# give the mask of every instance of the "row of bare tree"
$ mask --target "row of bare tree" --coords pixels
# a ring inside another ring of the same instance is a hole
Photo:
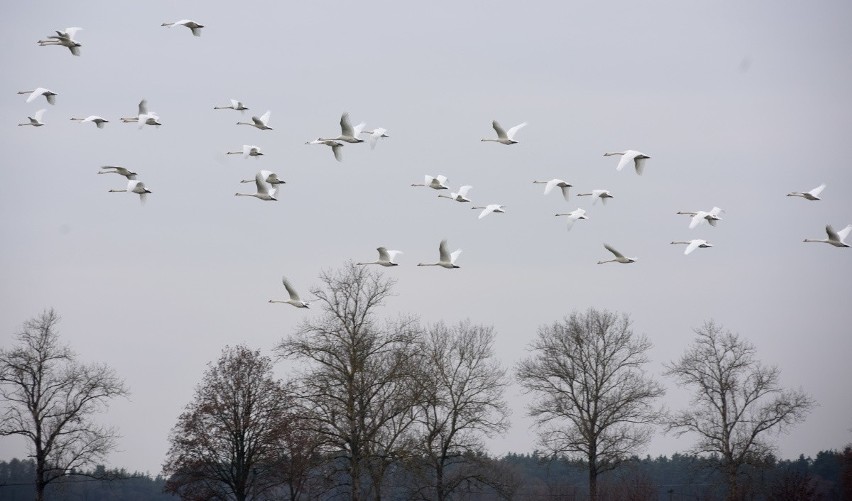
[[[218,361],[210,366],[171,433],[170,448],[163,469],[169,478],[166,489],[188,499],[348,498],[382,500],[391,472],[406,471],[409,499],[453,499],[483,485],[509,500],[514,486],[484,458],[484,438],[508,430],[508,410],[503,394],[511,381],[493,353],[494,333],[490,327],[464,322],[451,326],[439,323],[423,328],[415,317],[380,318],[378,310],[393,291],[394,280],[352,263],[320,275],[322,286],[312,291],[322,309],[274,347],[275,359],[245,346],[226,347]],[[697,338],[681,359],[666,365],[666,375],[695,392],[691,407],[678,412],[667,412],[659,402],[665,390],[645,369],[650,340],[633,332],[628,316],[592,308],[541,327],[515,372],[516,381],[533,397],[527,411],[535,418],[542,448],[554,457],[581,459],[588,467],[589,499],[598,500],[597,475],[616,468],[648,442],[657,424],[676,434],[690,433],[698,436],[695,452],[717,455],[728,482],[728,499],[740,500],[739,475],[745,465],[760,462],[773,448],[766,436],[803,420],[815,403],[803,391],[782,389],[778,370],[758,362],[753,345],[710,321],[696,330]],[[102,459],[114,441],[115,431],[95,426],[89,418],[113,397],[128,395],[123,382],[105,365],[81,365],[68,348],[59,344],[55,327],[59,317],[51,309],[24,324],[17,347],[0,350],[0,393],[5,405],[0,434],[27,436],[37,463],[37,499],[42,500],[44,486],[71,469]],[[294,369],[285,381],[274,376],[275,360],[287,360]]]

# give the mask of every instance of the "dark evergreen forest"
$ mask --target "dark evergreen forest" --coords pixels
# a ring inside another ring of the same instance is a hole
[[[725,484],[712,459],[680,454],[669,457],[635,457],[618,469],[604,476],[601,486],[601,500],[695,500],[708,501],[725,499]],[[746,499],[758,501],[832,500],[852,500],[852,447],[842,451],[821,451],[814,458],[802,456],[795,460],[770,460],[762,465],[749,467],[744,474],[744,483],[747,487]],[[498,459],[483,457],[476,462],[484,468],[499,474],[500,484],[472,483],[454,498],[477,501],[494,499],[581,501],[588,497],[587,474],[582,463],[551,459],[534,454],[510,454]],[[154,501],[179,499],[163,492],[166,481],[164,477],[100,466],[90,471],[74,472],[47,487],[46,497],[50,500],[84,501]],[[29,501],[33,500],[35,465],[31,459],[0,461],[0,501]],[[412,472],[400,467],[391,474],[386,498],[395,500],[424,499],[411,489]],[[338,493],[331,488],[304,493],[299,499],[334,499]],[[288,500],[286,485],[269,494],[262,499]]]

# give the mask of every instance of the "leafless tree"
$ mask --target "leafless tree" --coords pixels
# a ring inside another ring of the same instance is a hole
[[[534,394],[535,399],[529,406],[529,414],[536,419],[542,445],[554,455],[582,459],[588,464],[589,494],[591,501],[597,500],[597,478],[600,473],[613,469],[648,442],[652,433],[652,426],[660,417],[660,412],[653,407],[654,401],[665,393],[663,388],[645,373],[646,355],[652,344],[643,336],[634,335],[628,316],[591,308],[584,313],[573,313],[563,321],[540,327],[537,338],[531,344],[531,357],[520,362],[517,368],[517,378],[526,391]]]
[[[445,500],[463,485],[473,482],[491,484],[497,479],[485,478],[493,468],[485,467],[479,459],[483,450],[482,437],[502,432],[508,428],[508,408],[503,398],[503,392],[508,384],[504,370],[495,359],[493,351],[494,336],[493,329],[465,321],[449,328],[441,322],[428,329],[425,341],[421,380],[424,384],[424,392],[418,415],[419,431],[418,458],[425,458],[428,464],[431,495],[429,499]]]
[[[272,359],[244,346],[226,347],[215,365],[210,364],[195,392],[194,398],[179,417],[170,437],[170,447],[163,469],[168,478],[166,491],[178,494],[185,499],[259,499],[282,483],[281,458],[281,441],[288,428],[288,413],[291,409],[292,399],[284,383],[274,377]]]
[[[673,377],[679,385],[690,387],[695,391],[690,407],[675,414],[670,418],[667,428],[679,436],[689,432],[697,434],[699,438],[693,449],[696,454],[717,454],[728,485],[728,500],[740,500],[741,495],[738,477],[744,465],[761,463],[773,450],[772,445],[764,438],[772,432],[778,433],[803,420],[816,403],[801,390],[784,390],[779,383],[780,371],[775,367],[764,366],[756,359],[754,346],[710,320],[694,332],[699,336],[678,362],[666,364],[666,375]]]
[[[374,499],[381,499],[383,481],[388,467],[412,448],[409,430],[414,421],[416,405],[421,393],[417,374],[420,332],[416,322],[407,318],[381,323],[375,312],[392,293],[393,281],[374,271],[348,263],[343,269],[324,272],[320,277],[324,287],[312,289],[322,310],[320,315],[303,321],[294,334],[280,342],[276,350],[283,357],[296,359],[306,363],[297,384],[300,400],[313,422],[314,431],[323,437],[326,450],[338,464],[345,464],[346,489],[352,500],[363,499],[366,479]]]
[[[91,419],[92,414],[105,410],[110,399],[129,395],[128,390],[112,369],[103,364],[82,364],[72,350],[61,343],[56,328],[60,318],[52,308],[26,321],[17,337],[18,345],[9,349],[0,350],[0,396],[7,406],[0,421],[0,436],[20,435],[26,438],[36,463],[36,500],[43,501],[45,487],[68,472],[101,461],[113,447],[118,436],[114,429],[95,424]]]

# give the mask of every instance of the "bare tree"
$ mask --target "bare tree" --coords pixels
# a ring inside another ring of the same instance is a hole
[[[392,293],[393,281],[374,271],[348,263],[342,270],[324,272],[320,277],[324,287],[312,289],[322,309],[321,315],[302,321],[295,334],[281,341],[275,350],[283,357],[299,359],[305,362],[305,368],[299,379],[298,390],[301,404],[307,408],[315,432],[323,436],[326,450],[338,464],[344,463],[350,499],[359,501],[365,494],[362,484],[368,478],[375,499],[381,499],[382,485],[387,468],[411,449],[409,430],[414,420],[414,408],[420,397],[420,385],[417,377],[418,349],[420,333],[415,320],[403,318],[393,322],[379,323],[375,312]]]
[[[170,447],[163,469],[167,478],[166,491],[178,494],[185,499],[235,499],[239,501],[261,497],[281,483],[280,458],[280,441],[288,426],[287,415],[292,399],[283,383],[273,377],[272,359],[244,346],[225,347],[217,363],[209,366],[196,390],[194,399],[179,417],[170,437]]]
[[[666,375],[671,376],[682,386],[692,387],[695,392],[690,407],[675,414],[670,418],[667,428],[678,436],[690,432],[697,434],[699,439],[693,449],[695,453],[714,454],[720,458],[720,469],[724,472],[728,486],[728,500],[740,500],[741,495],[738,477],[744,465],[761,463],[774,449],[764,437],[771,432],[780,433],[792,425],[802,421],[815,404],[813,400],[801,390],[785,390],[779,385],[780,371],[775,367],[764,366],[756,359],[754,346],[710,320],[694,332],[699,336],[678,362],[666,364]]]
[[[8,405],[0,423],[0,436],[20,435],[26,438],[36,463],[36,500],[43,501],[45,487],[68,472],[101,461],[113,447],[118,436],[114,429],[95,424],[91,419],[93,414],[105,410],[109,399],[130,394],[122,380],[105,364],[83,364],[69,347],[61,344],[56,328],[60,318],[52,308],[24,322],[22,331],[17,335],[18,346],[0,351],[0,396]]]
[[[529,406],[529,413],[541,428],[538,432],[543,446],[555,455],[581,459],[588,464],[589,494],[592,501],[597,500],[597,479],[599,474],[615,468],[649,440],[652,432],[652,424],[660,418],[660,412],[652,407],[654,400],[664,394],[663,387],[645,374],[643,367],[647,362],[646,353],[652,345],[644,336],[634,336],[628,316],[590,308],[584,313],[575,312],[561,322],[539,328],[538,335],[531,345],[531,357],[520,362],[517,368],[517,377],[526,391],[534,394],[536,398]]]
[[[493,348],[494,336],[493,329],[464,321],[451,328],[440,322],[430,328],[426,336],[421,380],[426,386],[418,415],[420,434],[418,451],[429,463],[432,498],[442,501],[448,498],[460,487],[470,482],[495,483],[485,475],[492,469],[479,464],[483,448],[482,437],[505,431],[508,427],[508,408],[503,398],[503,392],[508,384],[504,370],[494,358]]]

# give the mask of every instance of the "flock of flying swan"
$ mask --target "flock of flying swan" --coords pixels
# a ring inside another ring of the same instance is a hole
[[[348,113],[344,112],[339,119],[340,134],[335,137],[321,137],[305,143],[329,146],[336,160],[341,162],[343,145],[363,143],[362,135],[368,135],[366,142],[374,149],[380,139],[390,137],[384,127],[365,131],[366,123],[361,122],[353,126]],[[255,182],[255,193],[235,193],[235,196],[254,197],[264,201],[277,201],[276,196],[280,185],[285,183],[273,171],[260,170],[253,179],[240,180],[241,184]],[[128,179],[125,189],[110,189],[109,192],[124,192],[138,194],[142,203],[151,192],[134,172],[122,166],[103,166],[97,174],[118,174]],[[438,197],[462,203],[471,203],[471,209],[480,211],[479,220],[493,213],[505,213],[505,206],[501,204],[473,205],[468,195],[473,186],[464,185],[448,195],[439,192]],[[71,27],[38,41],[38,46],[60,46],[68,48],[73,56],[79,56],[82,45],[74,36],[83,28]],[[625,151],[607,152],[603,156],[619,156],[617,172],[632,164],[637,175],[642,175],[649,155],[630,149]],[[677,214],[690,216],[689,229],[693,229],[706,222],[715,228],[724,210],[717,206],[707,211],[678,211]],[[119,118],[122,123],[137,123],[140,129],[146,125],[161,126],[158,113],[149,110],[146,99],[139,101],[136,116]],[[524,122],[505,130],[495,119],[491,124],[498,137],[481,138],[481,142],[494,142],[506,145],[517,144],[516,133],[528,124]],[[827,239],[805,239],[804,242],[822,242],[838,247],[850,247],[845,241],[852,229],[852,224],[836,232],[830,224],[825,227]],[[456,262],[462,250],[448,252],[446,239],[439,243],[439,260],[433,263],[419,263],[418,266],[438,266],[449,269],[459,268]],[[403,251],[378,247],[378,260],[355,263],[361,265],[399,266],[396,259]],[[544,184],[544,195],[550,194],[556,187],[560,188],[563,197],[567,202],[572,184],[562,179],[555,178],[548,180],[534,180],[533,184]],[[17,92],[26,96],[26,103],[32,103],[42,95],[50,105],[55,105],[57,93],[44,87]],[[282,282],[289,296],[288,300],[269,300],[270,303],[286,303],[299,308],[309,308],[310,301],[303,301],[284,276]],[[424,183],[411,183],[412,187],[425,187],[437,190],[449,190],[446,176],[424,175]],[[251,116],[251,121],[238,121],[236,125],[247,125],[263,131],[274,130],[269,126],[271,111],[267,110],[262,116]],[[689,255],[696,249],[713,247],[711,243],[703,239],[673,240],[672,245],[686,245],[684,254]],[[600,199],[604,205],[615,196],[607,189],[595,189],[588,192],[576,193],[578,197],[591,197],[594,205]],[[576,221],[590,219],[583,208],[578,208],[570,212],[554,214],[567,220],[567,230],[571,230]],[[614,259],[600,260],[598,264],[614,262],[625,264],[637,262],[637,257],[627,257],[605,242],[604,248],[613,255]],[[198,38],[204,26],[192,20],[183,20],[161,23],[163,27],[185,26]],[[826,185],[822,184],[806,192],[791,192],[787,196],[800,197],[810,201],[818,201]],[[239,155],[257,158],[263,154],[259,146],[245,144],[240,151],[227,151],[226,155]],[[110,121],[96,114],[82,118],[72,116],[71,120],[80,123],[92,123],[101,130]],[[40,109],[18,126],[42,127],[45,109]],[[229,99],[230,105],[214,106],[214,110],[230,109],[243,113],[249,109],[241,100]]]

